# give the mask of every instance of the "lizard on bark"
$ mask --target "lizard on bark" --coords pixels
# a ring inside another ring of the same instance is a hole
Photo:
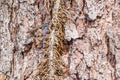
[[[66,13],[65,15],[64,9],[65,11],[65,6],[62,0],[53,0],[54,2],[54,8],[52,10],[52,19],[48,26],[47,24],[46,26],[43,30],[42,45],[43,46],[42,53],[44,57],[43,61],[42,59],[38,66],[39,72],[38,70],[37,75],[39,75],[39,79],[42,80],[56,80],[56,79],[58,80],[63,74],[65,70],[65,66],[63,61],[62,60],[62,56],[64,52],[64,25],[67,20]],[[47,35],[47,30],[50,33],[48,34]]]

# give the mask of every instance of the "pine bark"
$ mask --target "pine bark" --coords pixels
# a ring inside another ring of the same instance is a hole
[[[61,77],[54,79],[57,80],[120,80],[120,1],[118,0],[64,0],[60,0],[65,6],[66,8],[65,13],[67,14],[66,16],[68,20],[67,21],[63,19],[64,23],[63,27],[65,32],[64,39],[64,44],[65,48],[63,56],[62,54],[61,56],[66,68],[64,73]],[[41,41],[43,40],[42,33],[44,29],[43,28],[44,26],[49,24],[53,16],[52,17],[52,12],[54,5],[54,1],[56,0],[0,0],[0,80],[42,80],[39,78],[38,71],[38,66],[41,61],[45,61],[42,59],[43,55],[41,49],[42,46]],[[49,32],[47,32],[47,34],[52,34]],[[48,36],[49,38],[49,35],[45,35]]]

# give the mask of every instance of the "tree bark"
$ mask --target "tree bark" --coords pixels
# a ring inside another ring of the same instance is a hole
[[[120,1],[118,0],[64,0],[60,0],[62,5],[66,6],[65,7],[64,11],[66,19],[61,15],[61,20],[64,31],[64,50],[62,55],[60,55],[65,65],[65,69],[62,75],[55,78],[54,80],[120,80]],[[42,45],[43,37],[46,36],[50,37],[51,32],[45,32],[45,35],[43,36],[43,32],[48,28],[42,28],[47,25],[51,25],[52,20],[55,15],[51,14],[55,11],[53,9],[55,6],[55,0],[0,0],[0,80],[41,80],[38,73],[39,72],[38,65],[42,65],[39,63],[42,61],[44,62],[42,50],[41,49],[47,41],[45,41]],[[51,72],[53,75],[55,71]],[[62,48],[57,47],[60,49]]]

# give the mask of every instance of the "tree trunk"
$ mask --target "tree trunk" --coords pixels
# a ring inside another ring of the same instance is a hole
[[[120,22],[120,0],[0,0],[0,80],[120,80]],[[42,77],[45,76],[45,78]]]

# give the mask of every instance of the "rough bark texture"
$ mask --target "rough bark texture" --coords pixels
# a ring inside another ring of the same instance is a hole
[[[64,12],[68,15],[66,15],[69,20],[65,22],[64,27],[65,32],[64,33],[66,50],[64,51],[64,55],[62,55],[62,60],[64,61],[66,68],[65,73],[59,78],[54,79],[57,80],[120,80],[120,1],[118,0],[64,0],[60,0],[66,7],[66,11]],[[53,17],[52,12],[55,3],[54,1],[56,0],[0,0],[0,80],[41,80],[37,74],[39,72],[38,69],[39,62],[43,60],[42,57],[43,55],[41,51],[41,46],[44,46],[39,42],[43,39],[41,36],[41,32],[43,32],[43,26],[49,23]],[[48,32],[47,34],[52,34]],[[46,35],[49,36],[51,35]]]

